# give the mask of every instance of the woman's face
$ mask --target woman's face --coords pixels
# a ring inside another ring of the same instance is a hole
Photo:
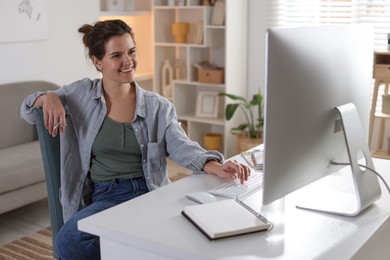
[[[135,70],[138,62],[136,55],[136,51],[135,44],[130,34],[127,33],[123,35],[111,37],[105,45],[105,53],[104,57],[99,61],[95,56],[93,59],[95,66],[102,72],[104,81],[110,84],[118,84],[129,83],[134,81],[135,74]]]

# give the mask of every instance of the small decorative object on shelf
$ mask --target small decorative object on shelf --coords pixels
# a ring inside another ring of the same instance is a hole
[[[189,33],[190,25],[189,23],[183,22],[172,23],[172,32],[175,37],[176,41],[176,43],[187,43],[187,38]]]
[[[180,6],[185,6],[186,5],[186,1],[184,0],[177,0],[177,4]]]
[[[223,25],[225,20],[225,3],[221,2],[216,2],[213,8],[212,18],[211,23],[213,25]]]
[[[222,142],[222,135],[218,133],[208,133],[204,135],[204,147],[208,150],[220,150]]]
[[[162,93],[164,97],[168,98],[172,98],[172,86],[173,74],[173,70],[171,65],[169,59],[166,59],[164,62],[162,69]]]
[[[220,84],[224,84],[224,69],[215,65],[215,64],[211,63],[207,61],[202,61],[204,62],[194,64],[194,66],[197,70],[198,81],[203,83]]]
[[[125,9],[125,2],[128,2],[124,0],[106,0],[106,7],[107,11],[124,11]]]
[[[199,117],[212,118],[216,118],[218,117],[218,113],[219,99],[218,92],[212,91],[198,91],[197,93],[196,108],[196,116]]]
[[[203,2],[203,5],[207,6],[211,6],[210,5],[212,6],[215,5],[216,0],[203,0],[202,4]]]
[[[197,44],[202,44],[203,42],[203,21],[201,21],[195,24],[195,33],[194,42]]]
[[[173,77],[177,80],[185,80],[187,76],[186,65],[186,61],[182,59],[176,59],[175,62],[174,66],[175,72],[175,77]]]

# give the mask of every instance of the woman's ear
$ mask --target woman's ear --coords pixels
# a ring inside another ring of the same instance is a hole
[[[92,60],[97,70],[101,71],[102,69],[102,64],[100,60],[95,56],[92,56]]]

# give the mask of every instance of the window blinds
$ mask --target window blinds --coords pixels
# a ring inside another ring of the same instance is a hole
[[[374,49],[381,49],[387,48],[387,34],[390,33],[390,0],[267,0],[267,11],[269,26],[292,26],[312,24],[371,24],[374,28]]]

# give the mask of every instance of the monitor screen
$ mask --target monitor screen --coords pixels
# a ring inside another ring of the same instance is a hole
[[[367,133],[369,118],[369,108],[372,84],[373,44],[373,31],[371,27],[355,25],[325,25],[288,28],[269,28],[266,34],[266,52],[264,138],[265,157],[264,162],[264,179],[263,204],[268,204],[341,168],[330,164],[330,161],[349,162],[342,122],[336,107],[350,103],[355,104],[362,126],[353,126]],[[367,134],[363,134],[362,141],[367,144]]]

